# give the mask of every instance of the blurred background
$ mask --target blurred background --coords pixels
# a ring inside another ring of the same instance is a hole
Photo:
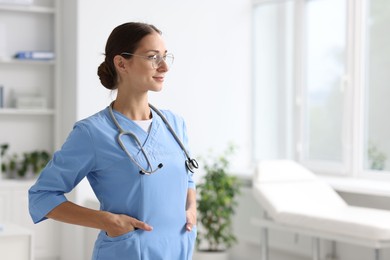
[[[95,235],[81,228],[58,224],[51,221],[34,226],[27,213],[27,191],[36,176],[12,174],[9,167],[13,158],[38,151],[44,151],[51,154],[61,146],[75,122],[104,109],[115,97],[115,93],[107,90],[100,84],[96,71],[104,57],[105,42],[114,27],[129,20],[154,24],[162,31],[168,50],[175,55],[175,61],[166,78],[163,92],[150,94],[150,102],[161,109],[169,109],[184,117],[187,125],[192,156],[205,157],[210,150],[219,154],[232,142],[237,148],[231,162],[230,172],[245,182],[235,220],[235,231],[240,241],[230,252],[230,259],[258,259],[260,239],[257,229],[250,226],[249,219],[260,214],[260,207],[251,196],[251,178],[258,161],[270,159],[290,159],[298,161],[326,180],[348,201],[357,205],[388,209],[390,192],[390,137],[390,124],[387,120],[390,74],[390,37],[388,33],[390,21],[390,2],[386,0],[170,0],[163,1],[151,0],[136,1],[117,0],[0,0],[0,144],[2,148],[2,161],[6,166],[0,178],[0,223],[13,223],[32,231],[35,239],[34,252],[36,260],[63,259],[88,259]],[[271,241],[277,259],[310,259],[308,239],[277,231]],[[94,207],[96,200],[87,182],[83,181],[68,197],[76,202]],[[338,244],[339,259],[369,259],[369,250]],[[194,178],[200,183],[205,172],[201,170]]]

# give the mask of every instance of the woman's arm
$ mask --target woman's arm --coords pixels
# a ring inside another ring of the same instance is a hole
[[[187,231],[191,231],[194,225],[196,225],[197,221],[196,215],[197,211],[196,200],[196,192],[194,189],[190,188],[189,187],[187,194],[186,213],[187,220],[186,229]]]
[[[115,214],[105,211],[95,210],[83,207],[68,201],[66,201],[56,207],[46,215],[46,217],[59,221],[71,224],[79,225],[87,227],[100,229],[106,231],[107,235],[113,237],[121,235],[134,230],[135,229],[142,229],[147,231],[151,231],[152,227],[145,223],[129,216],[122,214]]]

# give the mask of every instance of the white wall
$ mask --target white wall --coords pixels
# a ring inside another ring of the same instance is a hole
[[[168,75],[163,92],[151,94],[151,102],[162,108],[167,108],[182,115],[186,120],[190,139],[191,149],[195,156],[200,155],[211,148],[222,150],[230,140],[239,146],[239,151],[233,166],[237,168],[248,168],[250,163],[251,111],[251,60],[250,56],[251,44],[251,0],[209,0],[192,1],[172,0],[164,1],[150,0],[138,1],[118,0],[114,2],[106,0],[84,0],[78,2],[77,51],[78,55],[77,82],[77,120],[88,116],[108,105],[112,95],[101,86],[96,73],[97,67],[103,60],[104,47],[109,34],[113,28],[122,23],[130,21],[140,21],[154,24],[162,30],[169,51],[175,54],[175,63]]]

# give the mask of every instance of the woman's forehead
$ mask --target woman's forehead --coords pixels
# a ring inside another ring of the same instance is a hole
[[[138,49],[140,51],[147,52],[149,51],[159,53],[164,53],[166,52],[166,48],[165,43],[161,35],[157,33],[151,33],[153,34],[149,34],[142,39],[139,44]]]

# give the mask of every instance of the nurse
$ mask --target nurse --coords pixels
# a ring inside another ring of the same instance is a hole
[[[33,221],[37,223],[49,218],[63,222],[94,228],[101,230],[94,245],[93,259],[100,260],[106,259],[127,260],[180,260],[191,259],[196,236],[196,193],[191,171],[186,168],[186,157],[166,123],[148,104],[148,92],[161,90],[173,56],[167,50],[160,32],[155,26],[142,23],[126,23],[114,28],[107,41],[104,60],[98,69],[98,74],[103,86],[111,90],[117,90],[117,97],[107,108],[83,120],[77,122],[60,150],[56,152],[35,183],[29,190],[29,208]],[[100,210],[89,209],[68,201],[64,194],[69,192],[85,177],[87,178],[100,204]],[[181,117],[167,110],[161,110],[163,115],[180,141],[187,147],[188,142],[185,123]],[[118,142],[119,128],[126,133]]]

